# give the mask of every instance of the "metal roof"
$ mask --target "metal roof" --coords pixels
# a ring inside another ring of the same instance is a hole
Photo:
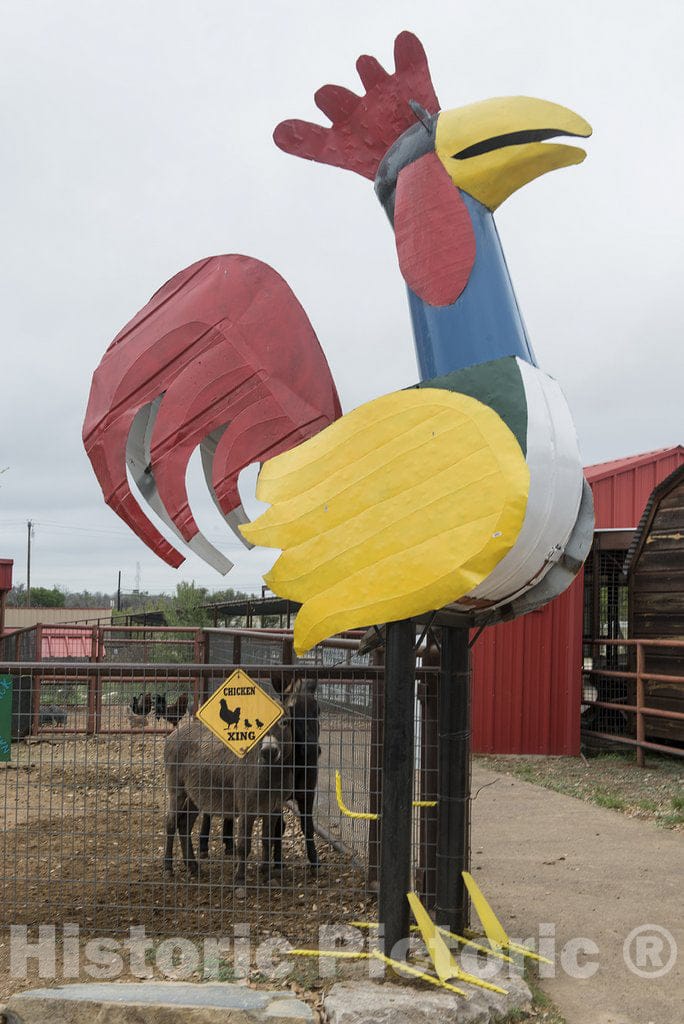
[[[684,446],[678,445],[587,467],[585,473],[593,491],[596,529],[635,529],[641,518],[645,506],[655,486],[684,462]]]
[[[274,596],[262,597],[240,598],[222,602],[211,602],[201,605],[206,610],[232,616],[241,616],[256,615],[261,616],[294,613],[301,607],[299,603]]]
[[[684,446],[677,445],[671,447],[663,448],[588,466],[584,470],[587,480],[592,483],[630,470],[669,457],[679,456],[684,460]]]

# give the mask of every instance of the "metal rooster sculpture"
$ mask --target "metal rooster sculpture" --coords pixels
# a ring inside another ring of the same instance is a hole
[[[336,85],[324,85],[314,96],[332,127],[291,120],[278,125],[273,138],[288,153],[354,171],[374,181],[377,195],[394,228],[400,269],[406,281],[421,379],[416,387],[373,400],[343,416],[330,371],[311,326],[291,290],[271,268],[247,256],[217,256],[188,267],[164,286],[114,340],[95,373],[82,436],[107,502],[156,553],[176,567],[183,559],[145,517],[128,487],[125,463],[146,501],[190,548],[224,573],[231,565],[200,533],[188,505],[184,476],[190,455],[199,444],[209,491],[231,527],[250,542],[283,549],[266,580],[275,593],[303,603],[294,627],[297,652],[342,629],[417,616],[449,604],[467,624],[489,623],[537,608],[567,588],[588,553],[593,529],[593,510],[567,405],[557,384],[538,368],[517,304],[491,212],[517,189],[547,171],[582,162],[584,150],[546,141],[557,136],[588,136],[592,131],[584,119],[559,105],[524,97],[496,99],[441,113],[421,43],[405,31],[395,40],[395,72],[389,75],[372,56],[357,61],[364,97]],[[256,495],[272,506],[251,525],[240,504],[237,486],[239,471],[254,461],[262,463]]]

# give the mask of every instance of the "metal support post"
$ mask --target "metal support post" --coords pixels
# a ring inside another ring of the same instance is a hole
[[[470,853],[470,669],[469,634],[467,629],[455,627],[443,627],[439,701],[438,803],[437,812],[436,915],[436,922],[462,935],[469,922],[469,901],[460,871],[469,869]]]
[[[397,943],[409,937],[409,907],[406,895],[411,887],[412,808],[414,773],[415,659],[415,626],[409,619],[387,624],[386,637],[386,673],[384,710],[379,912],[379,920],[384,926],[384,947],[386,955],[391,955]]]

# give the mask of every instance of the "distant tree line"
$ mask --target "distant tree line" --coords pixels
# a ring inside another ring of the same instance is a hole
[[[57,608],[72,607],[109,607],[108,603],[99,606],[96,602],[86,605],[67,604],[67,593],[55,585],[50,589],[43,587],[31,587],[31,607]],[[28,606],[28,596],[24,584],[18,584],[7,594],[7,607],[24,608]]]
[[[136,592],[121,594],[121,616],[137,613],[163,612],[167,625],[196,626],[200,627],[213,625],[213,618],[210,612],[202,606],[211,603],[220,603],[246,599],[252,595],[229,588],[219,591],[211,592],[205,587],[196,586],[194,582],[178,582],[175,595]],[[32,587],[30,606],[34,608],[97,609],[112,608],[115,622],[117,617],[116,606],[117,594],[83,591],[76,593],[55,585],[51,588]],[[27,594],[24,584],[18,584],[7,595],[7,606],[17,608],[28,607]],[[237,625],[240,621],[236,616],[226,620],[226,625]]]

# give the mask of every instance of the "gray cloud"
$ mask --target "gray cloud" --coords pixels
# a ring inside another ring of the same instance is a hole
[[[316,117],[312,92],[327,80],[357,88],[354,58],[369,51],[389,65],[394,35],[408,26],[425,41],[440,101],[447,107],[507,92],[537,95],[569,105],[588,118],[596,128],[586,164],[537,181],[507,202],[496,217],[522,307],[541,365],[560,379],[573,410],[587,463],[682,441],[680,406],[683,236],[681,7],[665,0],[649,9],[634,0],[460,4],[383,2],[235,4],[215,1],[111,3],[3,3],[0,66],[2,105],[2,392],[0,474],[0,555],[16,558],[16,581],[25,580],[25,521],[36,520],[33,583],[112,590],[119,568],[132,588],[138,561],[144,589],[172,589],[181,577],[206,585],[256,588],[273,552],[243,552],[213,511],[195,472],[191,474],[193,506],[210,535],[238,564],[224,581],[192,556],[178,574],[163,565],[105,507],[81,445],[80,432],[92,372],[112,337],[167,277],[205,254],[243,251],[268,261],[286,277],[308,312],[332,366],[345,409],[416,379],[408,313],[390,231],[367,182],[348,173],[292,159],[273,147],[271,129],[285,116]]]

